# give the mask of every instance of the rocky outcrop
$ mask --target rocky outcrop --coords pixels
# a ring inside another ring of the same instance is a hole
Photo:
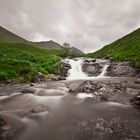
[[[50,74],[49,77],[49,79],[53,80],[53,81],[66,80],[66,79],[65,75],[61,74],[62,75],[58,75]]]
[[[9,138],[9,140],[11,136],[12,137],[14,133],[14,129],[12,129],[10,125],[9,126],[8,122],[4,117],[0,116],[0,140],[4,140]]]
[[[140,78],[136,79],[134,83],[136,84],[140,84]]]
[[[102,67],[99,63],[89,62],[88,63],[85,59],[86,63],[85,61],[82,66],[83,72],[85,72],[87,75],[91,77],[92,76],[98,76],[102,71]]]
[[[102,101],[112,101],[123,102],[122,100],[124,99],[118,99],[120,98],[119,95],[121,94],[125,94],[127,90],[126,85],[125,86],[126,82],[127,81],[124,81],[121,83],[114,82],[114,83],[107,81],[109,82],[99,82],[89,81],[85,81],[76,88],[70,91],[74,94],[82,93],[86,93],[89,94],[87,93],[93,94],[95,99]]]
[[[39,74],[35,76],[34,77],[32,80],[33,83],[38,83],[47,81],[46,80],[46,79],[45,75]]]
[[[134,68],[133,67],[132,63],[128,62],[112,62],[111,64],[107,69],[107,75],[113,77],[118,77],[122,76],[126,77],[130,77],[138,75],[140,76],[140,70],[138,70]]]
[[[140,93],[136,95],[130,100],[131,105],[135,107],[134,108],[140,109]]]
[[[69,64],[64,61],[62,61],[63,68],[61,72],[61,77],[67,77],[68,72],[71,67],[70,64]]]
[[[37,91],[33,88],[26,88],[28,89],[23,89],[21,92],[21,93],[26,94],[26,93],[33,94]]]
[[[96,62],[96,59],[92,58],[88,59],[85,59],[84,62],[89,63]]]

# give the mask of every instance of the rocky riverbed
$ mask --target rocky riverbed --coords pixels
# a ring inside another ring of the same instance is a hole
[[[45,83],[38,84],[24,85],[4,86],[0,87],[0,139],[11,140],[32,140],[30,139],[38,140],[42,140],[46,139],[53,140],[92,140],[90,139],[99,140],[131,140],[140,140],[140,105],[139,95],[140,93],[140,84],[136,83],[137,78],[122,78],[103,78],[91,80],[80,80],[58,81],[49,81]]]
[[[64,68],[60,76],[50,75],[51,80],[42,83],[22,84],[14,84],[10,83],[7,85],[0,85],[0,140],[39,140],[49,139],[50,140],[140,140],[140,70],[134,68],[132,64],[128,62],[111,62],[107,60],[85,59],[80,59],[76,58],[71,60],[67,59],[62,61]]]

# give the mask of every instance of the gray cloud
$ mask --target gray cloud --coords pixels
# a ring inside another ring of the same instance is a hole
[[[72,46],[75,46],[82,50],[86,52],[94,51],[115,40],[136,29],[140,26],[140,0],[58,0],[40,0],[42,1],[34,0],[0,0],[0,25],[31,41],[36,41],[47,40],[51,39],[61,43],[68,41]]]

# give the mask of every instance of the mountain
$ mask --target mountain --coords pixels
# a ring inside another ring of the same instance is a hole
[[[54,41],[50,40],[50,41],[32,42],[25,39],[15,34],[0,26],[0,44],[1,42],[6,43],[4,42],[9,43],[24,43],[26,44],[35,46],[43,48],[48,50],[49,48],[49,52],[51,49],[53,54],[54,53],[54,49],[55,50],[59,51],[56,53],[61,56],[63,56],[63,53],[62,55],[64,48],[64,47],[58,43]],[[71,49],[70,47],[71,56],[73,52],[76,55],[80,55],[85,54],[82,51],[76,48],[72,47]]]
[[[79,49],[78,49],[75,47],[71,47],[71,51],[81,54],[84,54],[84,52]]]
[[[35,45],[41,47],[49,49],[62,49],[63,47],[58,43],[51,40],[49,41],[35,42],[34,43]]]
[[[0,42],[5,42],[9,43],[7,42],[12,43],[16,43],[14,42],[19,43],[27,43],[28,41],[21,37],[15,34],[0,26]]]
[[[116,41],[110,44],[105,46],[101,49],[93,53],[90,53],[85,56],[91,57],[100,58],[110,58],[114,60],[123,61],[130,61],[134,63],[136,67],[140,67],[140,28],[138,29]]]

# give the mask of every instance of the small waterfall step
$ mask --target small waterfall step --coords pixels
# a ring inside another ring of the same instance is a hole
[[[88,76],[87,74],[83,72],[82,67],[83,62],[84,64],[85,59],[81,58],[78,58],[74,59],[65,59],[66,62],[71,65],[71,69],[69,69],[68,74],[69,76],[65,79],[70,80],[78,80],[82,79],[80,80],[84,79],[87,80],[106,77],[105,76],[106,72],[108,67],[109,66],[107,62],[104,62],[103,67],[101,74],[96,77],[88,77]],[[102,61],[100,60],[96,61],[99,63],[102,63]]]
[[[67,59],[67,62],[71,65],[71,69],[68,71],[69,75],[67,78],[67,80],[82,79],[86,79],[87,77],[87,76],[82,70],[82,66],[83,60],[81,59],[74,60],[72,59]]]

